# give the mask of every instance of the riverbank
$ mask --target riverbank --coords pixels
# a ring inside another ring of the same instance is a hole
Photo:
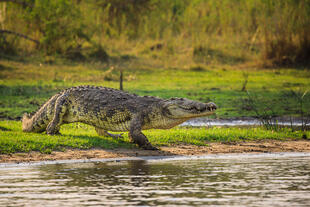
[[[210,143],[206,146],[186,145],[165,146],[160,148],[158,151],[151,151],[139,149],[115,148],[117,149],[89,149],[85,150],[75,149],[69,149],[62,152],[58,151],[51,152],[50,154],[46,154],[37,152],[6,154],[0,155],[0,163],[11,163],[30,162],[41,161],[64,160],[75,160],[79,159],[86,160],[90,159],[111,158],[136,157],[145,156],[165,156],[188,155],[218,154],[227,153],[263,153],[286,152],[310,152],[310,141],[306,140],[287,140],[283,141],[277,140],[261,140],[259,141],[237,142],[218,142]]]
[[[99,149],[107,150],[124,148],[125,149],[135,149],[138,147],[133,144],[128,136],[128,133],[124,133],[122,139],[117,139],[110,137],[103,137],[98,135],[93,127],[85,124],[75,123],[63,125],[60,130],[61,135],[48,135],[44,133],[24,133],[21,129],[21,122],[17,121],[10,121],[0,121],[0,154],[12,154],[22,152],[26,153],[36,151],[45,154],[49,154],[58,151],[64,152],[70,149],[84,150]],[[184,127],[179,126],[168,130],[148,130],[142,131],[153,145],[159,148],[164,147],[172,147],[184,145],[204,146],[208,146],[212,143],[227,143],[250,142],[256,142],[272,140],[286,141],[289,140],[304,140],[310,137],[310,131],[303,132],[301,131],[293,131],[288,128],[280,128],[276,131],[272,130],[268,130],[262,127],[252,127],[248,128],[242,127],[192,127],[188,126]]]

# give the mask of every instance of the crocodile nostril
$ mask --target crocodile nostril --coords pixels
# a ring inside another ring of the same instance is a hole
[[[216,110],[217,108],[217,107],[214,103],[212,106],[213,110]]]

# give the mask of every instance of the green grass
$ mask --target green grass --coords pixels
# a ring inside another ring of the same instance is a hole
[[[62,126],[61,131],[62,135],[55,135],[53,136],[44,134],[32,133],[25,133],[21,131],[21,123],[17,121],[0,121],[0,154],[5,154],[9,153],[22,152],[39,151],[43,153],[49,153],[53,151],[63,151],[68,148],[81,149],[101,148],[106,149],[112,149],[118,147],[134,147],[127,142],[130,140],[126,140],[113,139],[109,137],[102,138],[96,135],[94,128],[86,125],[74,124]]]
[[[119,147],[128,148],[135,148],[136,146],[130,142],[130,141],[126,132],[123,139],[115,139],[108,137],[99,137],[96,133],[93,127],[83,124],[77,124],[79,123],[64,125],[61,128],[62,135],[58,135],[52,136],[44,134],[30,133],[25,133],[21,131],[21,123],[17,121],[0,121],[0,154],[7,154],[19,152],[23,152],[38,151],[44,153],[50,153],[53,151],[64,151],[67,149],[90,149],[94,148],[111,149]],[[216,127],[210,128],[191,128],[178,127],[168,130],[151,130],[143,131],[153,145],[158,146],[167,146],[181,144],[188,144],[202,146],[206,145],[210,142],[224,142],[245,141],[254,140],[275,139],[281,140],[292,139],[299,139],[302,137],[303,133],[299,131],[293,132],[287,129],[283,129],[277,132],[272,131],[261,128],[220,128]],[[306,132],[307,137],[310,137],[310,132]]]
[[[252,94],[256,95],[261,102],[260,106],[262,111],[271,106],[278,116],[289,115],[296,115],[299,107],[298,100],[293,96],[287,95],[290,90],[301,93],[310,89],[310,71],[306,69],[241,69],[234,67],[222,66],[204,67],[200,70],[194,69],[170,69],[150,68],[146,69],[139,65],[134,65],[124,70],[124,89],[130,92],[136,93],[140,95],[147,95],[158,96],[162,98],[177,97],[184,97],[205,102],[212,101],[218,105],[217,117],[224,118],[248,116],[254,116],[256,115],[252,109],[248,107],[246,102],[247,94],[241,91],[244,81],[244,73],[248,74],[248,83],[246,89]],[[107,65],[93,63],[91,64],[51,65],[35,63],[28,63],[0,60],[0,118],[20,118],[24,112],[30,112],[35,110],[51,96],[65,88],[84,84],[97,85],[118,88],[118,71],[113,71],[107,74]],[[310,92],[304,98],[304,109],[310,109]]]

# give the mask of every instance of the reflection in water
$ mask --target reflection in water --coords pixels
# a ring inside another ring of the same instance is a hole
[[[6,168],[0,168],[0,206],[94,206],[98,205],[119,206],[148,206],[152,205],[161,206],[181,205],[188,206],[216,205],[241,206],[309,206],[310,200],[310,156],[262,157],[245,157],[234,156],[226,158],[212,159],[168,161],[143,161],[78,163]]]

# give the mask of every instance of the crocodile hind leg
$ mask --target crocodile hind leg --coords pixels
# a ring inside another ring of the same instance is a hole
[[[131,122],[129,134],[130,139],[136,144],[140,147],[147,150],[158,150],[157,148],[151,145],[151,144],[145,135],[141,132],[142,128],[142,117],[138,116],[139,117],[135,117]]]
[[[122,134],[124,133],[118,134],[112,134],[103,129],[95,127],[95,129],[98,135],[101,136],[109,136],[115,138],[123,138]]]
[[[67,96],[63,95],[59,97],[58,97],[55,103],[55,107],[53,119],[52,120],[48,125],[46,130],[47,134],[59,134],[60,126],[61,125],[63,121],[63,117],[66,112],[67,108],[66,97]]]

